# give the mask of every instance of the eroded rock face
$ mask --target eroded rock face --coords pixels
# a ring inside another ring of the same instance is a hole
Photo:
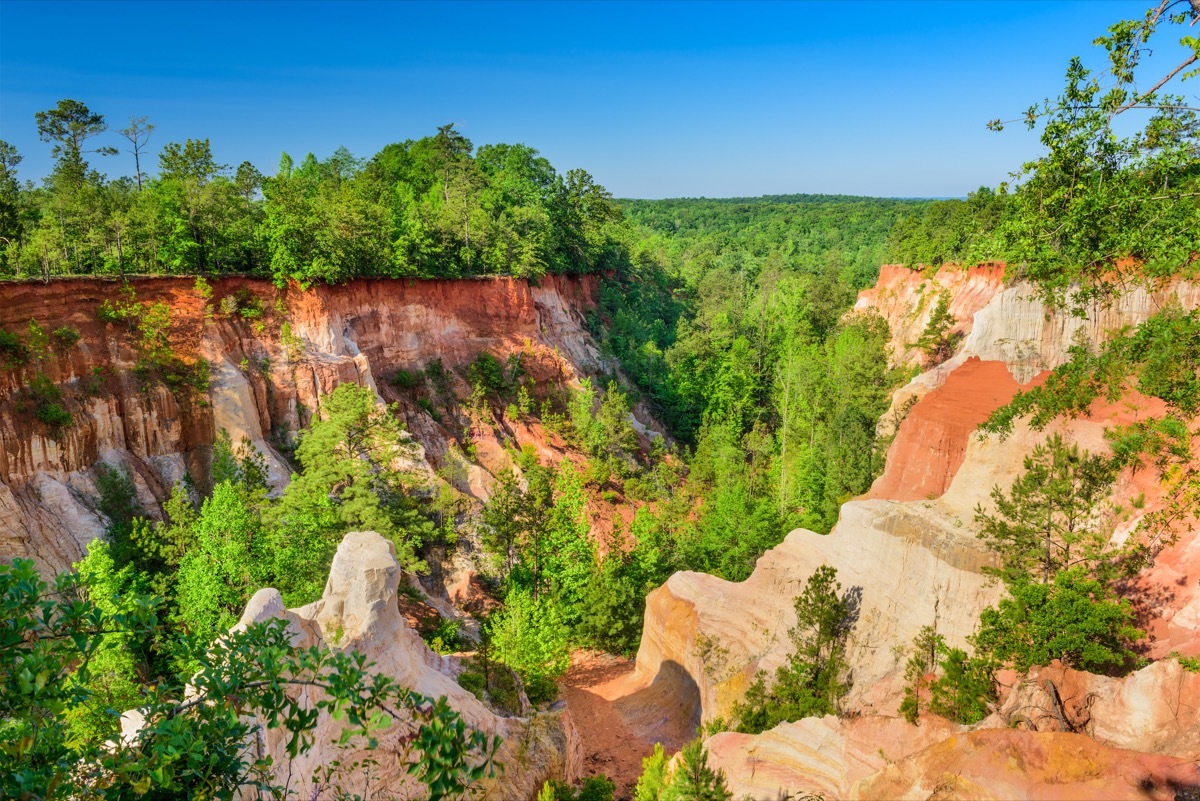
[[[374,532],[352,532],[345,536],[334,558],[325,592],[319,601],[298,609],[286,610],[277,590],[261,589],[250,601],[238,627],[274,618],[287,620],[296,646],[322,645],[364,653],[375,665],[370,669],[396,678],[403,686],[433,698],[444,696],[470,727],[504,739],[498,758],[506,768],[495,780],[485,783],[483,798],[501,800],[533,798],[546,780],[566,775],[567,723],[564,712],[543,713],[531,718],[507,718],[496,715],[454,680],[454,662],[431,651],[400,614],[396,594],[401,575],[392,544]],[[417,786],[394,756],[401,749],[403,730],[398,725],[383,733],[375,752],[335,747],[343,724],[322,714],[314,736],[315,747],[292,762],[286,756],[286,736],[275,730],[265,730],[266,747],[274,758],[278,777],[291,776],[291,788],[302,798],[311,796],[316,769],[338,758],[348,763],[371,755],[379,761],[379,768],[371,778],[355,770],[337,779],[344,790],[388,797],[407,797]]]
[[[1176,659],[1163,659],[1119,679],[1068,669],[1057,663],[1033,670],[1013,687],[995,714],[979,726],[1017,726],[1038,731],[1060,731],[1065,725],[1114,747],[1200,760],[1200,673],[1187,672]]]
[[[581,371],[599,369],[602,360],[583,327],[584,314],[595,305],[597,278],[551,276],[536,287],[512,278],[444,281],[361,280],[334,287],[277,289],[271,282],[239,278],[213,280],[209,299],[195,291],[193,279],[163,278],[130,281],[140,303],[164,302],[171,308],[171,347],[188,358],[201,357],[210,362],[210,385],[206,393],[173,393],[160,383],[143,384],[132,373],[138,359],[135,334],[119,323],[102,323],[96,318],[100,304],[129,301],[118,283],[77,278],[42,284],[0,284],[0,328],[22,333],[33,319],[46,331],[70,325],[83,335],[74,347],[50,350],[39,362],[0,371],[0,558],[31,557],[51,573],[70,568],[105,524],[94,510],[93,471],[99,461],[128,466],[146,512],[153,517],[173,486],[188,473],[203,487],[216,432],[224,428],[236,443],[244,436],[265,456],[275,492],[285,486],[291,470],[274,445],[306,425],[326,394],[345,381],[371,387],[387,401],[397,398],[383,379],[398,369],[418,370],[438,358],[446,368],[460,367],[486,350],[503,359],[516,352],[539,382],[577,385]],[[73,424],[58,432],[37,421],[30,404],[28,381],[39,371],[60,387]],[[443,467],[447,431],[412,404],[401,411],[432,468]],[[492,483],[490,471],[509,468],[506,453],[486,465],[466,465],[463,491],[484,500]],[[264,312],[249,319],[220,312],[221,300],[239,295],[256,300]]]
[[[727,716],[760,670],[773,674],[792,650],[787,631],[796,623],[793,601],[815,569],[824,564],[835,566],[844,592],[854,599],[857,619],[848,654],[854,682],[846,704],[853,710],[894,712],[903,693],[897,680],[903,660],[891,652],[892,643],[909,643],[923,626],[935,623],[951,645],[964,645],[983,608],[997,601],[1000,589],[980,572],[991,560],[987,551],[934,504],[865,500],[844,504],[838,524],[828,537],[804,530],[792,531],[781,545],[765,553],[746,582],[732,583],[701,573],[677,573],[648,597],[643,637],[637,659],[637,672],[648,682],[662,671],[680,670],[695,686],[704,721]]]
[[[710,764],[725,771],[729,788],[737,799],[748,797],[757,801],[776,801],[782,793],[814,793],[830,799],[847,797],[854,783],[875,773],[891,762],[902,759],[960,732],[963,728],[938,718],[925,718],[920,727],[915,727],[900,718],[871,716],[849,719],[826,716],[782,724],[758,736],[728,732],[715,734],[706,741]]]
[[[950,737],[889,766],[855,784],[847,797],[851,799],[901,801],[924,799],[1015,801],[1052,799],[1090,801],[1095,799],[1172,801],[1182,792],[1195,793],[1200,787],[1200,773],[1193,762],[1162,755],[1151,755],[1112,747],[1081,734],[1000,730],[986,730]]]

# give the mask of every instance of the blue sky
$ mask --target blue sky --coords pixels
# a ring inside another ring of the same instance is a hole
[[[1091,41],[1116,19],[1141,13],[1144,4],[1121,2],[719,3],[356,3],[4,2],[0,4],[0,136],[24,154],[20,177],[39,179],[50,169],[49,145],[38,141],[32,115],[66,97],[82,100],[118,128],[132,115],[148,114],[158,127],[151,146],[155,154],[166,142],[209,137],[218,160],[235,165],[246,158],[270,174],[282,153],[327,155],[340,144],[365,157],[388,143],[430,134],[450,120],[476,144],[520,141],[539,149],[559,170],[582,166],[619,197],[736,196],[802,192],[935,197],[960,196],[982,184],[994,185],[1039,150],[1036,136],[1015,125],[999,135],[984,130],[991,117],[1015,117],[1033,101],[1058,92],[1069,56],[1088,54]],[[99,169],[111,175],[133,174],[131,156],[98,160]]]

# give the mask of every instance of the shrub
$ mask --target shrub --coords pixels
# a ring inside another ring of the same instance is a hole
[[[1034,583],[1026,579],[1006,582],[1011,597],[1001,600],[997,607],[986,609],[981,615],[981,627],[976,637],[977,648],[1003,665],[1010,665],[1019,672],[1026,672],[1034,666],[1044,666],[1056,659],[1073,668],[1093,672],[1124,671],[1136,665],[1137,659],[1132,646],[1145,634],[1133,626],[1134,614],[1128,601],[1119,597],[1103,582],[1088,576],[1082,567],[1077,566],[1060,571],[1049,584]]]
[[[930,711],[964,725],[972,725],[984,719],[991,711],[990,703],[997,698],[991,662],[982,658],[971,658],[960,648],[943,648],[944,658],[938,663],[944,674],[930,685]]]
[[[202,276],[197,276],[192,289],[203,299],[207,300],[211,298],[213,293],[213,289],[206,279]]]
[[[12,332],[0,330],[0,361],[6,368],[14,368],[26,363],[29,358],[29,351],[20,337]]]
[[[615,792],[615,784],[602,774],[585,778],[578,792],[574,791],[568,784],[555,780],[546,781],[537,797],[538,801],[613,801]]]
[[[295,335],[289,322],[284,321],[281,326],[280,331],[281,344],[289,360],[295,360],[304,353],[305,347],[304,342],[299,336]]]
[[[99,396],[103,392],[105,385],[105,372],[103,367],[98,366],[94,366],[88,376],[82,380],[82,389],[84,394],[90,397],[94,397]]]
[[[463,645],[460,633],[461,621],[442,618],[432,630],[422,632],[421,636],[433,652],[444,655],[455,653],[463,649]]]
[[[494,356],[489,353],[483,352],[467,366],[467,377],[472,386],[480,388],[493,395],[502,396],[511,391],[512,387],[505,374],[504,365]]]
[[[522,678],[530,702],[550,701],[557,696],[556,680],[569,668],[570,654],[567,628],[557,604],[544,594],[536,598],[524,590],[516,589],[507,594],[505,609],[490,621],[489,628],[497,660],[511,668]]]
[[[43,373],[39,373],[30,383],[29,390],[37,419],[56,431],[71,424],[73,420],[72,415],[61,405],[62,393],[60,388],[55,384]]]
[[[75,345],[81,338],[81,332],[77,329],[70,326],[63,326],[56,329],[52,332],[51,336],[56,346],[63,349],[67,349]]]
[[[404,369],[398,369],[389,379],[389,383],[396,388],[403,390],[411,390],[420,384],[422,379],[420,375]]]

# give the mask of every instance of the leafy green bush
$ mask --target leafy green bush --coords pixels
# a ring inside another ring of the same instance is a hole
[[[82,336],[81,332],[76,328],[69,326],[62,326],[52,331],[51,336],[56,346],[62,349],[68,349],[78,343]]]
[[[499,397],[507,396],[513,389],[513,384],[505,370],[505,365],[490,353],[482,352],[466,368],[468,382],[473,386],[481,388],[487,393]]]
[[[73,422],[73,417],[62,404],[62,390],[43,373],[38,373],[30,382],[28,389],[35,416],[40,421],[56,431],[68,426]]]
[[[445,701],[415,694],[388,677],[371,673],[363,654],[295,647],[282,619],[228,633],[194,660],[196,669],[139,687],[138,703],[145,720],[134,743],[110,737],[119,710],[100,711],[105,700],[123,701],[124,696],[100,693],[98,684],[121,670],[108,658],[121,655],[123,638],[144,636],[158,628],[159,601],[142,595],[108,596],[114,568],[98,555],[84,565],[96,594],[74,574],[59,574],[51,590],[28,559],[0,565],[0,711],[7,746],[0,755],[0,796],[11,798],[76,798],[93,791],[97,770],[104,776],[106,791],[116,797],[233,797],[249,788],[271,797],[285,792],[269,757],[256,756],[244,746],[260,722],[291,734],[291,757],[309,752],[320,713],[346,721],[345,740],[373,745],[380,729],[398,726],[415,750],[401,765],[427,787],[431,801],[461,798],[471,784],[494,774],[494,756],[501,741],[469,729]],[[290,692],[295,686],[321,689],[314,697]]]
[[[1019,672],[1025,672],[1034,666],[1044,666],[1056,659],[1073,668],[1100,673],[1129,670],[1139,663],[1133,646],[1145,633],[1134,627],[1134,614],[1129,601],[1119,597],[1111,587],[1088,574],[1082,566],[1061,570],[1049,584],[1035,583],[1027,579],[1005,582],[1011,597],[1001,600],[997,607],[986,609],[981,616],[981,627],[976,637],[977,648],[1000,664],[1010,665]]]
[[[421,376],[417,373],[403,369],[398,369],[388,379],[389,383],[399,389],[406,390],[411,390],[420,384],[422,380]]]
[[[422,638],[433,651],[439,654],[445,655],[460,652],[463,648],[464,644],[460,635],[461,621],[443,618],[439,618],[437,626],[430,630],[421,632]]]
[[[20,336],[5,330],[0,330],[0,362],[7,368],[14,368],[25,364],[29,359],[29,352]]]
[[[615,784],[602,774],[597,776],[586,777],[582,783],[580,789],[576,792],[566,783],[555,780],[546,781],[537,797],[537,801],[614,801]]]
[[[994,663],[985,658],[971,658],[960,648],[946,648],[943,644],[939,650],[943,657],[938,664],[943,674],[930,685],[930,711],[964,725],[972,725],[984,719],[993,710],[991,705],[996,699],[996,684],[993,674]]]
[[[544,594],[536,598],[524,590],[516,589],[506,595],[504,609],[490,620],[488,626],[496,660],[514,670],[522,678],[529,700],[536,703],[555,699],[558,693],[556,681],[570,666],[570,653],[568,629],[557,604]]]

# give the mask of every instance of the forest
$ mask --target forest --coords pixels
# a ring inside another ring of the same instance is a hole
[[[360,159],[342,148],[325,158],[283,156],[274,175],[219,163],[206,138],[163,145],[151,170],[153,124],[141,116],[119,131],[81,101],[65,99],[33,120],[56,163],[40,184],[18,179],[20,155],[0,141],[0,269],[8,280],[182,274],[203,293],[207,277],[242,274],[305,287],[368,278],[444,278],[599,274],[601,295],[589,331],[616,369],[548,399],[519,366],[483,353],[462,373],[472,393],[457,398],[441,362],[388,377],[393,387],[438,416],[536,420],[582,454],[583,464],[547,464],[523,450],[482,507],[467,513],[403,463],[410,441],[395,409],[378,403],[372,390],[346,382],[332,391],[290,451],[292,482],[272,495],[262,454],[224,434],[214,445],[211,476],[177,485],[158,520],[138,503],[130,475],[99,467],[97,505],[110,525],[81,562],[51,585],[26,561],[0,567],[3,790],[13,797],[231,797],[241,787],[279,793],[270,767],[236,747],[250,730],[240,713],[249,706],[294,733],[297,754],[316,722],[285,690],[299,680],[327,690],[323,709],[345,716],[352,734],[368,738],[391,717],[427,735],[411,768],[434,798],[457,798],[489,771],[497,743],[464,730],[456,712],[390,684],[348,653],[290,650],[280,627],[254,627],[226,636],[253,592],[272,585],[290,608],[318,600],[341,535],[369,528],[392,541],[402,567],[417,572],[470,538],[484,551],[494,601],[475,638],[451,620],[422,634],[439,653],[473,652],[459,682],[492,707],[515,714],[522,700],[550,704],[577,647],[629,655],[638,648],[647,594],[680,569],[744,581],[760,556],[797,526],[828,534],[844,502],[864,493],[883,470],[892,393],[915,373],[889,365],[889,329],[880,315],[851,309],[884,262],[927,268],[1001,261],[1061,310],[1079,314],[1138,283],[1194,275],[1200,246],[1200,160],[1197,113],[1168,95],[1137,94],[1128,57],[1142,29],[1117,26],[1102,44],[1116,66],[1118,94],[1103,94],[1098,77],[1073,61],[1062,98],[1033,111],[1046,150],[1011,182],[945,201],[806,195],[732,199],[618,200],[581,169],[560,173],[528,145],[474,145],[450,125]],[[1200,398],[1198,313],[1168,307],[1095,353],[1081,346],[1039,388],[1020,393],[983,426],[1003,436],[1021,416],[1040,427],[1132,386],[1164,403],[1164,416],[1108,431],[1111,456],[1091,454],[1054,437],[1028,455],[1024,471],[969,523],[993,554],[1007,597],[982,614],[971,652],[949,647],[934,629],[898,646],[908,660],[906,702],[897,712],[915,723],[922,708],[964,724],[983,719],[996,697],[996,672],[1061,662],[1086,671],[1123,675],[1141,665],[1134,616],[1120,589],[1156,552],[1142,541],[1110,545],[1098,510],[1121,468],[1141,462],[1157,464],[1173,503],[1148,529],[1163,536],[1196,499],[1200,478],[1187,465]],[[744,732],[844,710],[850,613],[833,568],[817,570],[797,597],[792,656],[774,675],[759,674],[725,727]],[[697,740],[669,781],[661,748],[647,760],[637,799],[730,798]],[[0,338],[6,369],[16,375],[73,335],[30,328]],[[588,502],[601,495],[637,509],[601,543],[589,535]],[[132,293],[108,321],[155,342],[164,323]],[[110,749],[121,709],[143,707],[151,727],[136,748]],[[917,344],[934,361],[953,351],[944,307]],[[1143,130],[1125,138],[1111,133],[1128,100],[1153,111]],[[550,782],[540,799],[612,798],[612,787],[597,779],[578,792]],[[666,432],[646,445],[629,419],[641,403]],[[124,153],[133,173],[112,180],[97,169]],[[30,385],[50,411],[55,399],[35,374]],[[210,703],[189,702],[188,685],[200,688]],[[41,421],[62,431],[70,414]]]

